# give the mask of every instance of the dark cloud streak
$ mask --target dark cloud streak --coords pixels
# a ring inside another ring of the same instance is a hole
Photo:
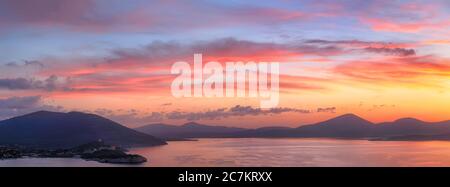
[[[58,81],[58,77],[54,75],[53,75],[43,80],[30,79],[22,78],[8,78],[0,79],[0,89],[17,90],[28,90],[37,89],[41,90],[52,91],[57,89],[62,85],[59,85]]]
[[[230,108],[220,108],[215,110],[211,110],[204,112],[180,112],[176,111],[165,114],[168,119],[179,120],[183,119],[184,120],[189,120],[189,121],[206,119],[211,120],[226,118],[230,117],[245,116],[271,115],[275,114],[279,114],[287,112],[303,113],[304,114],[311,113],[311,111],[307,110],[291,108],[283,107],[273,108],[266,110],[260,108],[256,108],[249,106],[245,106],[237,105]]]
[[[388,48],[384,47],[382,48],[368,47],[363,49],[366,50],[364,51],[375,53],[387,54],[391,55],[402,56],[412,56],[416,54],[416,53],[414,49],[396,48]]]

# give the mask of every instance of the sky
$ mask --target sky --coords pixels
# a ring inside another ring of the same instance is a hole
[[[412,117],[427,121],[450,120],[450,0],[407,1],[381,0],[329,1],[325,0],[277,1],[212,1],[84,0],[43,0],[37,1],[15,0],[0,0],[0,120],[40,110],[59,111],[80,111],[98,114],[132,127],[155,123],[182,124],[189,121],[194,121],[207,124],[246,127],[250,128],[266,126],[297,126],[317,122],[346,113],[353,113],[373,122],[390,121],[405,117]],[[204,61],[280,62],[280,97],[278,106],[268,110],[259,108],[259,100],[255,98],[174,98],[169,87],[176,76],[170,73],[171,65],[177,61],[193,62],[193,53],[202,53]]]

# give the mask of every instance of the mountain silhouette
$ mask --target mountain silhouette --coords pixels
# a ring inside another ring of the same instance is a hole
[[[247,129],[241,128],[231,127],[217,126],[213,126],[205,125],[193,122],[189,122],[179,126],[163,124],[151,124],[136,128],[135,130],[152,135],[158,137],[166,139],[183,138],[188,138],[209,137],[220,137],[246,130]]]
[[[40,111],[0,121],[0,144],[16,145],[51,148],[69,148],[100,139],[109,144],[127,147],[136,146],[150,146],[167,144],[161,139],[200,138],[229,138],[236,137],[240,138],[257,137],[318,137],[341,138],[368,138],[380,140],[450,140],[450,121],[434,122],[427,122],[412,118],[404,118],[389,122],[375,124],[353,114],[346,114],[321,122],[294,128],[273,126],[254,129],[207,125],[191,122],[179,126],[163,124],[153,124],[140,127],[133,130],[119,124],[106,118],[93,114],[78,112],[61,113],[57,112]]]
[[[321,122],[315,124],[302,126],[297,128],[293,130],[295,136],[314,137],[340,137],[344,138],[349,137],[347,138],[365,137],[369,136],[375,127],[374,124],[360,117],[353,114],[346,114]]]
[[[413,118],[404,118],[389,122],[379,123],[375,133],[376,135],[389,136],[395,136],[416,135],[435,135],[445,133],[450,133],[450,121],[434,122],[426,122]]]
[[[266,127],[254,129],[247,129],[230,127],[202,125],[195,123],[190,123],[180,126],[160,124],[149,125],[138,128],[139,131],[163,138],[189,138],[236,137],[240,138],[257,137],[318,137],[341,138],[380,138],[383,140],[388,140],[387,137],[400,136],[406,136],[405,139],[409,135],[420,136],[420,138],[425,139],[431,135],[437,135],[437,137],[444,137],[446,133],[450,134],[450,121],[436,122],[426,122],[412,118],[404,118],[391,122],[387,122],[375,124],[354,114],[345,114],[325,121],[313,124],[300,126],[296,128],[282,127]]]
[[[96,141],[100,139],[109,144],[123,146],[127,147],[132,146],[146,146],[163,145],[165,142],[150,135],[130,129],[115,122],[97,115],[79,112],[71,112],[67,113],[43,111],[36,112],[0,121],[0,144],[9,144],[35,147],[58,148],[65,148],[77,146],[89,142]]]

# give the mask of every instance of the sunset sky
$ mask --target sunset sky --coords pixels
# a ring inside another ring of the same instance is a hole
[[[195,121],[207,124],[245,127],[278,126],[296,126],[321,121],[344,113],[354,113],[373,122],[391,121],[403,117],[412,117],[428,121],[450,120],[450,0],[400,1],[385,0],[337,1],[232,1],[207,1],[87,0],[0,0],[0,118],[4,119],[39,110],[62,111],[81,111],[99,114],[131,127],[154,123],[181,124],[188,121]],[[204,62],[214,60],[223,63],[229,61],[280,62],[280,102],[277,108],[266,110],[259,109],[259,98],[175,98],[171,95],[170,84],[176,76],[170,74],[171,65],[178,60],[193,63],[193,53],[202,53]]]

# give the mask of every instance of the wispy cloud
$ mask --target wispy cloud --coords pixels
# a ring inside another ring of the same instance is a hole
[[[336,107],[329,107],[325,108],[317,108],[317,110],[315,111],[319,112],[334,113],[336,112]]]
[[[211,110],[203,112],[180,112],[176,111],[168,113],[166,115],[168,119],[179,120],[189,120],[189,121],[206,119],[211,120],[224,118],[231,117],[242,116],[246,116],[251,115],[251,116],[279,114],[287,112],[304,113],[309,113],[312,111],[307,110],[283,107],[279,108],[273,108],[266,110],[249,106],[243,106],[237,105],[230,108],[222,108],[214,110]]]
[[[222,108],[212,109],[204,111],[198,112],[179,111],[161,112],[152,112],[146,115],[141,115],[141,112],[134,110],[128,110],[122,111],[107,109],[99,109],[92,111],[85,111],[88,112],[95,113],[127,124],[138,125],[166,120],[181,120],[186,121],[209,120],[217,120],[221,119],[237,117],[256,116],[265,116],[276,115],[284,113],[291,113],[308,114],[314,112],[310,110],[293,108],[285,107],[281,107],[264,110],[260,108],[256,108],[251,106],[247,106],[235,105],[236,106]]]
[[[417,85],[437,87],[445,87],[447,83],[441,78],[450,76],[450,66],[448,65],[449,59],[430,56],[416,56],[414,57],[387,58],[381,60],[355,61],[336,66],[335,71],[348,77],[352,78],[352,80],[370,83],[386,83],[398,86],[403,85]],[[437,81],[428,81],[434,77]]]
[[[51,76],[43,80],[30,79],[22,78],[10,78],[0,79],[0,89],[19,90],[29,90],[34,89],[52,91],[58,89],[64,89],[64,84],[66,83],[62,83],[58,81],[58,77],[54,75]]]
[[[0,10],[2,13],[0,20],[3,24],[11,26],[29,26],[45,28],[59,28],[68,29],[73,31],[92,32],[113,32],[121,31],[134,32],[144,30],[150,32],[174,32],[174,30],[219,27],[224,27],[244,25],[274,24],[283,23],[308,19],[310,15],[297,10],[282,9],[273,7],[252,6],[248,5],[244,6],[227,6],[220,3],[215,3],[207,1],[190,2],[178,1],[134,1],[125,5],[122,4],[120,11],[113,6],[122,2],[120,1],[107,2],[91,0],[80,0],[76,1],[66,0],[43,0],[38,3],[32,3],[25,1],[5,0],[0,2]]]

